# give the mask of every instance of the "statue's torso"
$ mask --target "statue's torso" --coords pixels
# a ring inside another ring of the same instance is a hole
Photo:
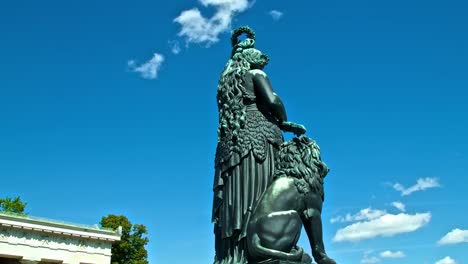
[[[227,133],[219,138],[218,144],[216,152],[215,164],[217,167],[223,164],[228,163],[233,154],[237,154],[242,158],[252,150],[254,155],[257,160],[264,161],[268,145],[268,144],[272,144],[277,148],[283,141],[282,133],[276,121],[271,115],[261,108],[259,110],[259,102],[255,95],[255,89],[251,74],[248,71],[244,76],[243,84],[245,89],[243,97],[243,102],[245,109],[245,125],[241,127],[238,136],[238,140],[234,142],[231,134]],[[231,166],[236,165],[231,163]]]

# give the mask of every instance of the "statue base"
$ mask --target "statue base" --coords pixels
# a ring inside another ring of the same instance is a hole
[[[268,261],[256,262],[249,262],[249,264],[311,264],[313,263],[309,261],[307,262],[300,261],[296,261],[278,260],[266,260]]]
[[[301,261],[297,261],[281,260],[271,260],[273,259],[257,262],[249,262],[249,264],[312,264],[312,259],[308,254],[304,254]]]

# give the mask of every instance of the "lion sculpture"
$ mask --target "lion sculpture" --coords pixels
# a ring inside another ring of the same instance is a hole
[[[322,235],[322,225],[321,214],[324,197],[323,180],[329,170],[325,163],[321,161],[319,146],[311,139],[305,136],[300,136],[282,144],[279,151],[274,180],[261,197],[253,209],[249,218],[247,233],[247,243],[249,258],[249,263],[268,263],[283,260],[289,263],[311,263],[311,258],[303,252],[302,248],[296,245],[303,225],[307,234],[315,261],[319,264],[337,264],[334,260],[328,257],[325,251]]]

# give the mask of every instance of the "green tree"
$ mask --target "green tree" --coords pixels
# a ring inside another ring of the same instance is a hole
[[[24,212],[27,203],[21,201],[20,196],[17,196],[17,197],[13,199],[10,197],[0,198],[0,212],[13,213],[15,214],[26,215]]]
[[[147,255],[147,251],[144,246],[149,242],[148,238],[143,236],[148,234],[145,225],[136,224],[132,225],[128,218],[122,215],[121,216],[110,214],[102,218],[100,223],[102,227],[117,229],[120,225],[122,228],[122,233],[120,241],[112,246],[112,251],[111,264],[148,264]]]

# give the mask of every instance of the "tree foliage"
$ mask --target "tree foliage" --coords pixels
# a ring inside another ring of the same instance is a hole
[[[102,218],[100,223],[102,227],[117,229],[120,225],[122,229],[121,241],[120,241],[112,246],[112,251],[111,264],[148,264],[147,255],[147,251],[144,246],[149,242],[148,238],[143,236],[148,234],[145,225],[137,224],[132,225],[128,218],[122,215],[121,216],[110,214]]]
[[[12,213],[17,214],[26,215],[24,212],[25,208],[27,204],[26,202],[21,201],[20,196],[17,196],[17,197],[13,199],[10,197],[0,198],[0,212]]]

